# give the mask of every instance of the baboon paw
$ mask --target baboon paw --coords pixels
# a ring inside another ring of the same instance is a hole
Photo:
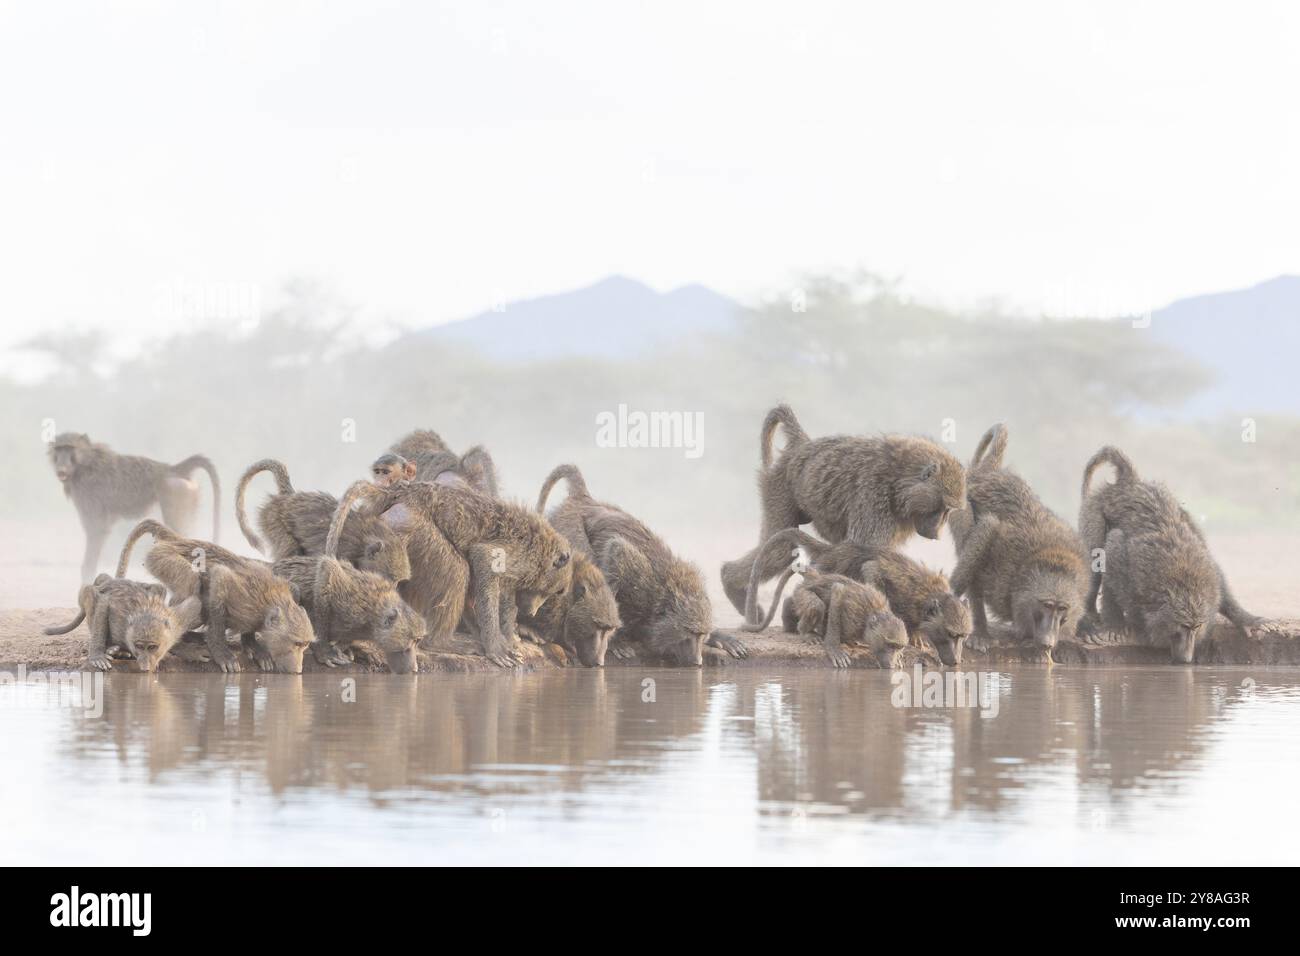
[[[738,659],[745,659],[748,655],[747,647],[739,640],[731,636],[715,632],[708,641],[709,645],[723,650],[732,657]]]
[[[848,668],[851,664],[851,659],[850,655],[843,651],[835,651],[831,652],[827,652],[827,657],[834,668]]]
[[[218,655],[213,658],[220,669],[224,673],[239,673],[241,670],[241,666],[237,658],[232,654],[227,651],[225,655]]]
[[[111,669],[112,665],[111,660],[107,654],[102,654],[90,657],[87,662],[88,666],[94,669],[105,671]]]

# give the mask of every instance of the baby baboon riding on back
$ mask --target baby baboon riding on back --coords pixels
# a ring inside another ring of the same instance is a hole
[[[811,523],[819,534],[832,545],[845,540],[866,546],[899,547],[914,533],[936,540],[949,516],[965,507],[965,476],[960,462],[932,439],[893,435],[874,437],[837,436],[809,439],[789,407],[781,404],[766,415],[760,434],[761,465],[758,477],[762,516],[758,547],[722,566],[722,580],[727,597],[752,625],[760,616],[756,606],[746,606],[747,586],[763,544],[777,531]],[[779,574],[785,564],[784,557],[758,566],[760,584]],[[787,444],[774,462],[771,445],[777,426],[784,428]]]
[[[199,486],[189,477],[196,468],[207,472],[213,488],[213,541],[219,540],[220,483],[215,467],[207,456],[194,455],[174,465],[139,456],[122,455],[114,452],[105,444],[92,443],[87,435],[68,432],[57,435],[49,447],[49,456],[57,476],[76,509],[86,536],[85,550],[81,570],[81,581],[88,582],[94,574],[103,545],[113,524],[118,520],[139,518],[156,504],[160,507],[163,523],[183,534],[189,533],[199,505]]]
[[[1103,556],[1105,564],[1095,563],[1086,602],[1086,630],[1096,630],[1096,596],[1101,590],[1102,604],[1101,622],[1116,633],[1135,633],[1154,646],[1168,643],[1174,663],[1192,663],[1198,640],[1213,634],[1218,611],[1251,636],[1258,636],[1265,621],[1247,611],[1238,603],[1196,524],[1163,484],[1141,481],[1130,459],[1117,448],[1107,446],[1097,452],[1084,469],[1079,525],[1088,553]],[[1093,472],[1103,464],[1113,465],[1117,476],[1114,482],[1090,491]]]
[[[497,474],[493,459],[483,446],[478,444],[459,457],[451,451],[436,432],[426,429],[414,431],[397,442],[371,465],[372,480],[380,487],[388,487],[399,481],[425,481],[441,484],[458,484],[470,487],[494,498],[499,497]]]

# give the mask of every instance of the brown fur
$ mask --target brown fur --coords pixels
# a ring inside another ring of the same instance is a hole
[[[791,597],[790,602],[796,631],[810,641],[822,645],[831,664],[838,668],[851,666],[851,658],[842,648],[842,643],[858,643],[869,646],[883,667],[895,666],[900,649],[907,644],[907,632],[904,624],[891,610],[883,593],[875,587],[843,575],[825,573],[809,569]]]
[[[460,456],[452,452],[440,436],[430,430],[417,430],[400,439],[372,465],[372,476],[380,487],[387,487],[399,480],[415,480],[446,484],[458,484],[470,487],[494,498],[499,497],[496,466],[491,456],[483,446],[477,444]]]
[[[737,657],[746,656],[743,643],[712,629],[712,609],[700,572],[695,566],[675,555],[659,537],[624,509],[592,499],[579,470],[573,465],[560,465],[546,478],[539,497],[538,510],[543,510],[552,487],[562,478],[568,482],[569,493],[565,500],[548,514],[549,521],[575,549],[587,555],[599,567],[616,599],[622,624],[612,650],[625,657],[634,646],[653,659],[688,665],[702,665],[704,644],[722,649]]]
[[[324,552],[329,529],[339,505],[339,500],[326,492],[298,492],[293,489],[283,464],[272,459],[265,459],[250,466],[241,477],[236,490],[236,513],[240,526],[251,545],[276,560],[296,556],[318,556]],[[410,577],[411,571],[409,559],[399,537],[382,520],[359,511],[350,511],[347,515],[338,547],[338,558],[364,571],[375,573],[397,583]],[[266,499],[259,510],[259,523],[266,540],[259,538],[249,527],[245,509],[246,490],[253,477],[262,472],[269,472],[277,478],[277,493]]]
[[[111,645],[124,646],[135,658],[142,671],[152,672],[185,632],[200,625],[202,616],[199,597],[190,597],[174,606],[168,606],[166,589],[162,585],[137,582],[99,574],[93,583],[82,587],[78,596],[79,613],[69,625],[44,629],[47,635],[64,634],[74,630],[84,619],[89,623],[88,666],[100,670],[109,670],[112,665],[108,650]]]
[[[543,602],[568,590],[572,576],[571,549],[564,539],[539,516],[518,505],[500,501],[470,489],[416,481],[381,490],[365,482],[355,483],[345,498],[364,495],[373,499],[364,511],[381,517],[403,537],[412,563],[412,579],[402,585],[401,595],[427,619],[427,642],[436,643],[450,637],[471,599],[483,654],[500,666],[515,666],[520,660],[512,645],[517,611],[516,594],[527,595],[526,613],[534,615]]]
[[[1266,627],[1263,619],[1245,610],[1234,597],[1202,534],[1190,516],[1164,484],[1141,481],[1130,459],[1115,447],[1104,447],[1091,458],[1084,470],[1079,526],[1089,556],[1102,548],[1106,570],[1092,572],[1086,603],[1085,631],[1097,630],[1096,603],[1098,591],[1103,591],[1101,623],[1115,632],[1136,634],[1149,644],[1162,645],[1168,641],[1173,662],[1192,663],[1197,640],[1214,634],[1217,611],[1254,637]],[[1089,488],[1094,473],[1103,463],[1115,467],[1116,480],[1093,491]]]
[[[268,658],[275,670],[301,674],[303,653],[313,640],[310,621],[289,583],[274,576],[267,564],[241,557],[210,542],[178,536],[156,521],[144,520],[131,531],[123,547],[118,566],[118,578],[123,577],[135,542],[147,533],[156,539],[145,560],[146,568],[169,589],[175,602],[198,594],[202,599],[207,645],[212,660],[225,672],[239,672],[239,661],[226,644],[226,630],[234,630],[265,670]]]
[[[779,530],[811,523],[823,538],[833,544],[845,540],[864,545],[898,548],[914,533],[937,540],[949,515],[965,507],[965,478],[961,463],[932,439],[893,435],[874,437],[837,436],[809,439],[788,406],[779,406],[767,414],[760,433],[759,491],[762,516],[758,547],[722,566],[722,581],[728,597],[750,624],[759,620],[757,609],[744,604],[748,582],[763,543]],[[778,425],[786,431],[787,443],[779,458],[772,460],[771,440]],[[759,565],[761,582],[781,573],[783,561],[773,565]]]
[[[575,550],[573,554],[573,580],[571,588],[564,594],[542,604],[534,616],[521,615],[519,621],[521,633],[525,632],[541,643],[555,643],[576,656],[582,665],[588,667],[603,667],[611,637],[621,624],[617,602],[601,571],[589,556]]]
[[[969,595],[974,620],[975,640],[984,645],[989,639],[985,606],[1002,619],[1013,623],[1019,637],[1050,649],[1063,637],[1072,638],[1083,611],[1087,585],[1087,572],[1081,540],[1073,528],[1047,508],[1023,479],[1001,465],[1006,443],[1006,427],[997,424],[982,439],[966,476],[970,509],[953,517],[952,529],[959,559],[951,579],[955,593]]]
[[[57,475],[78,513],[86,538],[81,574],[82,583],[89,581],[95,570],[107,535],[117,520],[140,518],[156,504],[160,507],[163,522],[183,534],[189,532],[199,504],[199,487],[189,476],[197,468],[208,474],[213,490],[213,541],[219,540],[220,483],[215,466],[206,456],[195,455],[173,465],[138,456],[122,455],[80,433],[62,433],[55,437],[49,448],[49,457]]]

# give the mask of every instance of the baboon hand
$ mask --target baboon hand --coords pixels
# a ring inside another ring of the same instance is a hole
[[[827,650],[827,657],[834,668],[846,668],[850,667],[852,658],[847,652],[842,649],[837,649],[833,650]]]
[[[89,667],[102,671],[110,670],[112,666],[111,660],[107,653],[96,654],[89,657],[87,663]]]
[[[741,641],[731,636],[715,630],[710,635],[706,642],[707,645],[724,651],[732,657],[738,659],[748,658],[748,650]]]

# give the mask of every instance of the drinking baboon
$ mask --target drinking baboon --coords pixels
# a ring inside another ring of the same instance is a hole
[[[377,574],[357,569],[335,557],[346,509],[340,504],[329,532],[324,555],[314,557],[298,556],[281,559],[273,564],[273,572],[296,586],[297,594],[311,621],[315,638],[311,647],[318,663],[333,666],[347,661],[335,647],[348,648],[360,641],[372,641],[378,645],[389,668],[394,673],[405,674],[417,671],[416,647],[425,632],[424,619],[399,597],[395,582]]]
[[[76,509],[86,537],[81,573],[82,582],[88,582],[93,575],[104,543],[113,524],[119,519],[138,519],[157,503],[163,522],[183,534],[189,534],[199,505],[199,486],[189,477],[196,468],[208,473],[213,489],[213,541],[219,540],[220,483],[215,466],[207,456],[193,455],[176,464],[167,464],[144,457],[118,454],[102,443],[92,443],[87,434],[66,432],[56,436],[49,448],[49,455],[57,477]]]
[[[603,574],[617,602],[622,624],[610,649],[625,657],[637,645],[648,656],[688,665],[701,666],[706,643],[739,658],[748,655],[742,642],[713,630],[711,606],[699,569],[674,554],[658,536],[622,508],[593,499],[577,466],[559,465],[544,481],[536,509],[542,513],[552,487],[563,478],[568,484],[568,497],[551,511],[547,518],[572,546],[592,558]]]
[[[571,549],[561,536],[539,516],[522,507],[462,487],[417,481],[379,489],[367,482],[356,482],[343,497],[346,504],[363,495],[372,500],[363,510],[382,517],[404,540],[412,565],[411,580],[402,583],[400,594],[427,619],[426,643],[434,645],[452,635],[468,600],[472,598],[478,636],[484,655],[501,667],[519,664],[518,652],[511,646],[517,595],[527,596],[526,614],[533,617],[542,603],[567,591],[572,577]]]
[[[262,551],[269,547],[269,556],[274,560],[295,556],[316,556],[323,553],[330,526],[339,505],[339,500],[326,492],[295,492],[284,464],[271,458],[253,463],[242,475],[236,488],[235,501],[236,517],[246,538],[255,549]],[[364,571],[372,572],[396,582],[410,577],[410,562],[398,535],[380,519],[362,512],[352,511],[347,514],[339,543],[338,557]],[[267,498],[258,511],[259,524],[266,539],[265,545],[250,526],[245,505],[247,488],[253,477],[262,472],[273,474],[277,484],[277,493]]]
[[[727,597],[751,624],[759,619],[757,608],[744,605],[747,587],[760,547],[777,531],[810,523],[825,540],[833,544],[846,540],[865,545],[899,548],[914,532],[936,540],[949,516],[965,507],[966,493],[964,472],[959,461],[936,442],[922,437],[887,435],[875,437],[837,436],[809,439],[789,407],[781,404],[766,414],[760,433],[759,493],[762,516],[758,547],[722,566],[722,580]],[[786,430],[786,446],[774,462],[771,442],[778,425]],[[759,566],[760,581],[767,581],[781,572],[784,562]]]
[[[603,667],[611,636],[621,625],[617,601],[603,575],[592,559],[574,548],[572,586],[563,594],[543,603],[534,615],[521,614],[518,623],[519,631],[541,643],[555,643],[576,656],[582,665],[588,667]]]
[[[1169,640],[1174,662],[1192,662],[1197,639],[1213,633],[1217,611],[1254,638],[1267,626],[1264,619],[1248,612],[1238,603],[1196,523],[1163,483],[1141,481],[1130,459],[1119,449],[1109,446],[1101,448],[1085,466],[1081,492],[1080,529],[1088,555],[1097,555],[1105,562],[1094,561],[1086,602],[1085,631],[1095,632],[1097,591],[1102,591],[1102,623],[1118,633],[1136,633],[1152,644]],[[1092,474],[1104,463],[1115,467],[1115,482],[1090,490]]]
[[[873,586],[843,575],[823,573],[809,568],[789,600],[796,631],[808,641],[822,645],[833,667],[842,668],[851,666],[852,657],[842,648],[842,643],[858,643],[870,647],[881,667],[890,668],[896,665],[899,651],[908,643],[906,626],[891,610],[883,593]]]
[[[914,646],[922,646],[927,639],[943,663],[951,666],[960,664],[964,644],[972,632],[971,614],[967,603],[956,596],[944,575],[892,549],[846,542],[830,545],[798,529],[786,529],[777,533],[764,544],[755,565],[774,563],[776,552],[794,559],[796,550],[805,555],[810,566],[823,573],[842,575],[876,587],[885,595],[892,612],[904,622]],[[782,609],[784,629],[796,631],[793,607],[788,599]],[[781,577],[771,606],[774,612],[788,574]],[[765,629],[774,615],[769,611],[762,627],[747,625],[745,629]],[[757,578],[751,577],[751,588],[757,591]],[[747,602],[757,604],[757,597],[747,596]]]
[[[189,597],[174,606],[168,606],[166,589],[163,585],[131,581],[100,573],[93,582],[82,587],[78,596],[79,612],[72,622],[63,626],[44,629],[46,635],[67,634],[86,620],[89,631],[87,666],[100,670],[110,670],[112,665],[108,650],[111,645],[124,646],[134,657],[142,670],[152,673],[185,631],[197,628],[202,622],[201,600],[197,597]]]
[[[1088,584],[1082,544],[1075,530],[1046,507],[1023,478],[1001,466],[1007,438],[1005,426],[995,424],[980,441],[967,472],[967,492],[970,508],[953,516],[952,527],[958,560],[950,580],[955,594],[968,594],[974,622],[973,646],[985,647],[990,639],[985,605],[1000,618],[1013,623],[1019,637],[1051,649],[1061,637],[1072,637],[1083,610]]]
[[[240,634],[243,645],[263,669],[274,669],[289,673],[301,673],[303,655],[313,638],[310,620],[297,601],[296,589],[288,582],[275,576],[266,564],[241,557],[210,542],[181,537],[154,520],[143,520],[132,530],[124,544],[118,564],[118,578],[123,577],[135,542],[147,533],[156,539],[145,560],[146,568],[170,590],[174,604],[197,594],[202,600],[207,646],[212,660],[225,672],[238,672],[241,665],[226,643],[227,628]]]
[[[405,436],[397,442],[371,466],[372,476],[378,485],[385,487],[397,480],[417,480],[445,484],[464,484],[494,498],[499,497],[497,474],[493,458],[482,445],[476,445],[460,456],[452,452],[440,436],[430,430],[417,430]]]

